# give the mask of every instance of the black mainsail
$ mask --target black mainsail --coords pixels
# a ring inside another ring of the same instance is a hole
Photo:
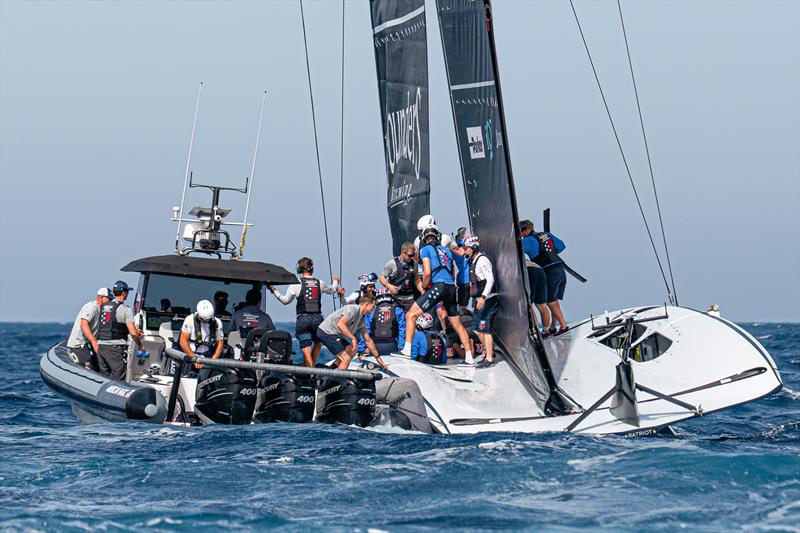
[[[419,217],[430,212],[428,93],[427,45],[424,0],[371,0],[370,4],[381,114],[385,146],[385,156],[388,185],[387,205],[394,253],[399,253],[402,242],[412,241],[417,234],[416,223]]]
[[[479,236],[482,248],[493,261],[496,278],[499,284],[500,310],[495,322],[494,337],[498,351],[506,355],[542,408],[549,412],[561,410],[549,363],[542,348],[531,335],[532,323],[525,270],[514,187],[511,170],[494,44],[490,1],[486,0],[436,0],[462,172],[471,227]]]

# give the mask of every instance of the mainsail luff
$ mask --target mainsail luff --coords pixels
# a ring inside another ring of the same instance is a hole
[[[492,260],[499,285],[500,310],[495,320],[494,337],[498,351],[505,354],[543,410],[558,409],[558,403],[552,401],[555,385],[546,355],[530,336],[533,326],[528,297],[528,289],[519,230],[516,200],[508,150],[504,133],[505,125],[492,31],[491,8],[489,0],[437,0],[437,8],[459,153],[471,226],[481,239],[482,248]]]
[[[427,46],[424,0],[371,0],[370,4],[384,143],[385,160],[388,182],[387,204],[394,254],[398,253],[403,242],[413,240],[417,233],[416,224],[419,217],[430,212],[428,96]]]

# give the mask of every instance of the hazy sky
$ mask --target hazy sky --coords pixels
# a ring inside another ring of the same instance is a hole
[[[198,181],[240,186],[250,171],[261,93],[269,94],[251,210],[252,229],[245,257],[292,267],[300,255],[312,255],[322,276],[327,270],[298,2],[18,2],[0,1],[0,321],[69,321],[94,290],[119,278],[134,284],[137,275],[120,275],[119,268],[134,258],[171,252],[175,229],[169,209],[179,203],[198,82],[205,81],[192,168]],[[724,316],[737,320],[799,321],[800,310],[800,2],[630,1],[622,3],[681,304],[699,308],[718,302]],[[585,286],[569,279],[564,307],[569,319],[626,306],[664,302],[666,294],[567,1],[499,1],[494,2],[498,55],[508,123],[507,132],[521,215],[540,222],[542,208],[552,207],[553,230],[568,244],[564,257],[590,280]],[[354,0],[346,5],[345,175],[343,277],[349,289],[360,272],[377,271],[389,256],[391,246],[385,209],[386,181],[368,2]],[[307,1],[306,16],[334,265],[338,265],[341,1]],[[657,222],[615,1],[577,1],[576,5],[648,215]],[[467,218],[435,11],[431,1],[426,4],[429,48],[432,208],[443,230],[454,231]],[[294,310],[269,299],[267,309],[277,319],[292,319]],[[241,219],[244,197],[229,192],[222,200]],[[187,206],[208,204],[208,194],[191,192]]]

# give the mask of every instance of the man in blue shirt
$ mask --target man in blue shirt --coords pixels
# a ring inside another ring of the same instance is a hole
[[[523,239],[523,250],[534,265],[528,269],[529,276],[534,275],[530,280],[536,284],[536,288],[531,287],[531,294],[532,298],[542,314],[543,329],[547,328],[547,334],[555,334],[556,330],[545,316],[539,303],[541,299],[541,284],[539,275],[535,269],[539,266],[545,275],[546,285],[546,304],[553,317],[560,325],[559,334],[567,331],[568,327],[560,307],[560,302],[563,298],[566,284],[566,275],[563,264],[558,254],[565,250],[565,244],[558,237],[548,232],[535,232],[533,224],[530,220],[525,220],[520,223],[520,228]]]
[[[457,269],[456,281],[457,291],[457,302],[460,307],[465,308],[469,305],[470,289],[470,274],[469,259],[465,253],[464,255],[454,255],[454,259]],[[458,247],[464,248],[464,239],[469,232],[467,227],[460,227],[455,236],[455,241]]]
[[[430,227],[423,232],[421,242],[420,256],[423,267],[423,274],[422,285],[426,290],[417,300],[406,315],[406,328],[405,343],[401,352],[405,355],[410,356],[413,336],[416,330],[416,321],[419,316],[434,309],[437,303],[442,302],[445,308],[449,322],[465,347],[469,346],[469,337],[460,320],[456,298],[455,272],[453,255],[450,250],[440,244],[441,235],[436,227]],[[473,351],[469,350],[465,354],[465,364],[474,365]]]
[[[400,305],[396,303],[395,298],[387,289],[378,289],[375,308],[367,315],[365,320],[367,332],[374,342],[379,354],[386,355],[397,352],[405,339],[405,313]],[[359,336],[358,354],[366,352],[366,346],[363,337]]]

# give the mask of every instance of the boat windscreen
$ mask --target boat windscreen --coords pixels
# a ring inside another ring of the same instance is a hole
[[[370,4],[381,116],[384,138],[386,167],[388,182],[387,204],[394,254],[399,254],[402,242],[413,241],[417,234],[416,223],[420,217],[430,212],[428,94],[428,78],[425,11],[424,0],[371,0]]]

